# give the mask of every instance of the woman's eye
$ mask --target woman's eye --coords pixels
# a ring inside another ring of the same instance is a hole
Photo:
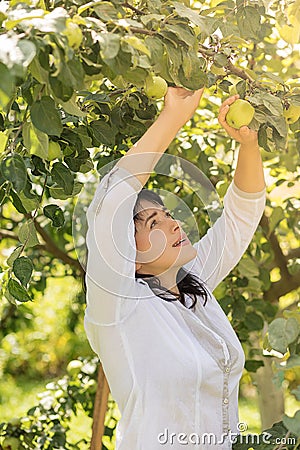
[[[150,226],[150,230],[153,226],[153,225],[157,223],[155,219],[151,224]]]

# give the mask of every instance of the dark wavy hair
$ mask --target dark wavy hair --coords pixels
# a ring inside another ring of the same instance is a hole
[[[185,300],[184,294],[188,294],[193,299],[193,303],[187,308],[191,309],[194,308],[197,302],[197,296],[202,297],[205,306],[207,301],[209,294],[203,282],[195,275],[190,273],[183,268],[180,268],[177,274],[177,286],[180,294],[175,294],[163,286],[161,284],[159,279],[151,274],[140,274],[135,271],[135,277],[143,279],[155,293],[158,296],[167,302],[179,300],[183,305],[187,307]],[[141,209],[141,201],[146,200],[152,203],[165,207],[163,201],[159,195],[152,191],[144,188],[139,193],[134,207],[133,214],[134,223],[136,223],[143,220]],[[172,299],[168,295],[172,294]],[[155,291],[159,290],[159,292]]]

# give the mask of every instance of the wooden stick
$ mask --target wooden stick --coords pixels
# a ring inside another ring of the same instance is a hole
[[[98,371],[97,388],[95,399],[93,415],[92,436],[91,441],[91,445],[90,450],[102,450],[102,437],[104,433],[104,424],[105,416],[107,409],[108,398],[110,390],[108,383],[103,370],[102,364],[100,362]]]

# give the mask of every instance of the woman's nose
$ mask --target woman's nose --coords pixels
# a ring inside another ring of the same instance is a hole
[[[181,227],[182,223],[180,220],[174,219],[173,218],[172,225],[172,231],[177,231],[178,229],[179,228],[183,228]]]

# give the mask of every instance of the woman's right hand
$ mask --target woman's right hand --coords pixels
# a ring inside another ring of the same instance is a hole
[[[182,87],[168,87],[168,90],[164,100],[164,106],[163,111],[168,112],[172,117],[176,116],[176,119],[183,125],[192,117],[199,105],[200,100],[203,94],[204,88],[195,91],[191,91],[186,89]]]

